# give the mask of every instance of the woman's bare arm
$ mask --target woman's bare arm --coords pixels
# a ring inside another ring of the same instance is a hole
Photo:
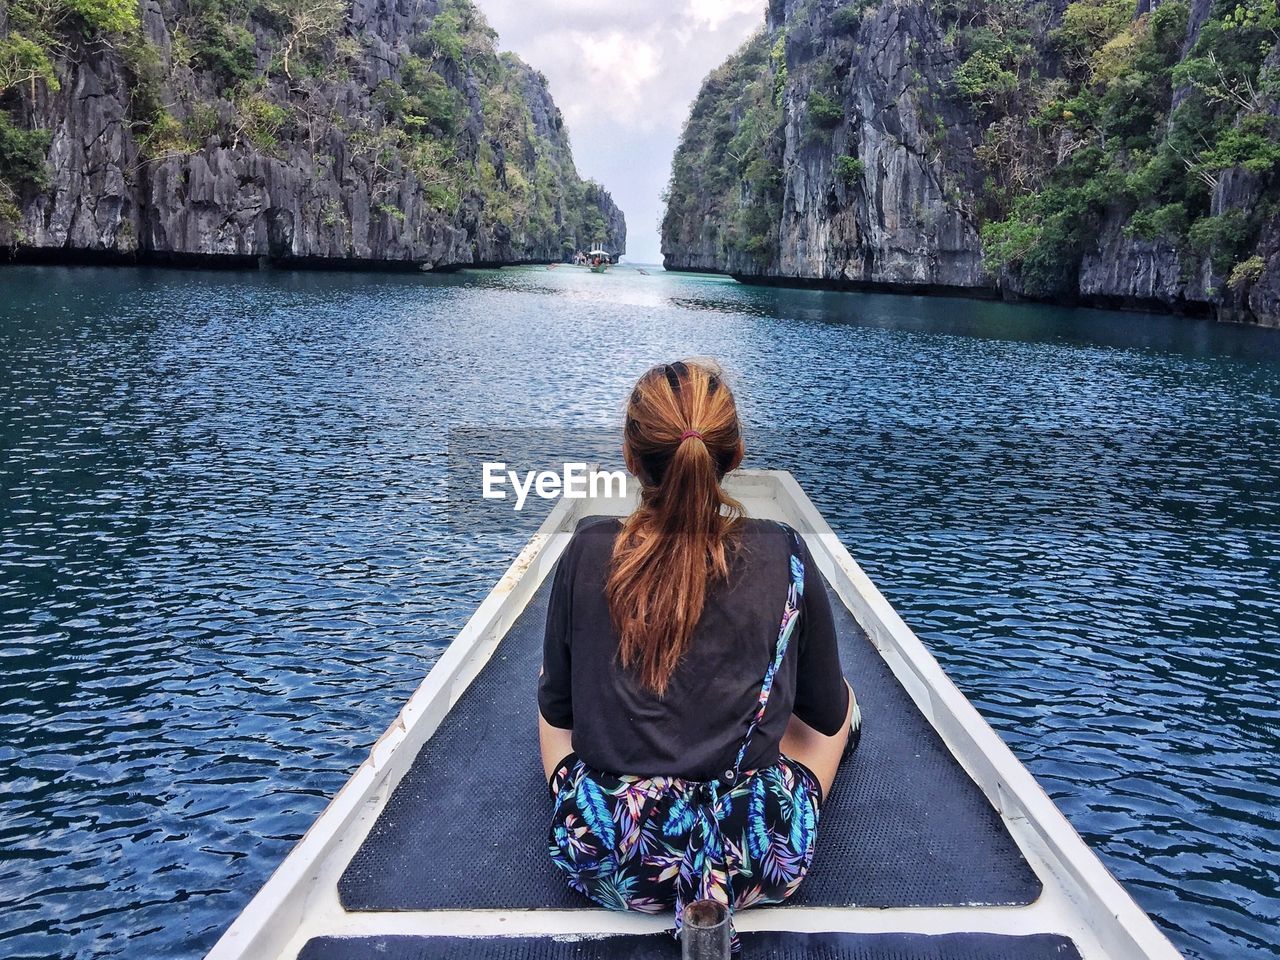
[[[783,754],[803,763],[813,772],[820,782],[824,799],[829,796],[850,732],[854,702],[853,691],[845,680],[848,696],[845,724],[834,736],[826,736],[809,726],[794,715],[790,719],[779,748]]]
[[[572,752],[572,730],[555,727],[550,724],[539,714],[538,722],[541,753],[544,770],[544,779],[549,782],[556,768],[564,758]]]

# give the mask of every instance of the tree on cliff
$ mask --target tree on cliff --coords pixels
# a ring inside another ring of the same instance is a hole
[[[291,79],[290,60],[295,52],[308,53],[333,36],[345,17],[347,6],[344,0],[267,0],[265,8],[282,22],[282,46],[280,52],[283,72]]]

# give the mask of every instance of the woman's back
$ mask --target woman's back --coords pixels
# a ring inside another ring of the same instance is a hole
[[[611,621],[605,585],[615,541],[623,525],[617,519],[597,519],[583,523],[560,561],[549,605],[540,704],[542,715],[554,726],[573,729],[574,752],[595,769],[642,776],[674,776],[697,780],[717,779],[730,769],[759,700],[761,683],[774,653],[791,574],[791,530],[771,521],[743,519],[730,542],[728,576],[709,585],[699,623],[662,696],[647,688],[619,660],[617,633]],[[845,719],[845,694],[830,607],[820,575],[801,546],[806,577],[797,629],[776,676],[763,720],[753,736],[742,770],[759,769],[778,760],[780,743],[792,714],[828,736],[839,731]]]

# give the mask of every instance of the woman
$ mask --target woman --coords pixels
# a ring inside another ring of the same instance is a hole
[[[716,369],[699,363],[683,362],[653,368],[641,377],[629,399],[624,436],[625,465],[641,484],[640,505],[627,520],[602,519],[580,526],[558,564],[549,603],[539,698],[542,759],[555,804],[549,851],[574,888],[605,907],[653,912],[676,909],[698,899],[714,899],[733,908],[784,901],[796,891],[813,858],[819,807],[830,790],[841,757],[856,743],[858,720],[853,693],[842,677],[832,615],[822,579],[800,536],[783,524],[742,518],[740,506],[721,489],[722,478],[741,463],[743,446],[734,398]]]

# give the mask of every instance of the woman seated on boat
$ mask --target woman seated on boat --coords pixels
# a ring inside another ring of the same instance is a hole
[[[625,463],[641,484],[640,506],[628,518],[597,520],[579,527],[557,566],[549,604],[539,693],[541,753],[554,804],[549,851],[572,887],[605,907],[654,913],[681,908],[694,900],[711,899],[734,908],[783,902],[796,891],[812,860],[820,805],[831,788],[840,761],[856,744],[860,717],[839,661],[833,618],[822,578],[801,537],[781,523],[745,518],[720,483],[744,456],[739,421],[732,393],[711,365],[685,362],[655,367],[640,378],[629,399],[624,434]]]

